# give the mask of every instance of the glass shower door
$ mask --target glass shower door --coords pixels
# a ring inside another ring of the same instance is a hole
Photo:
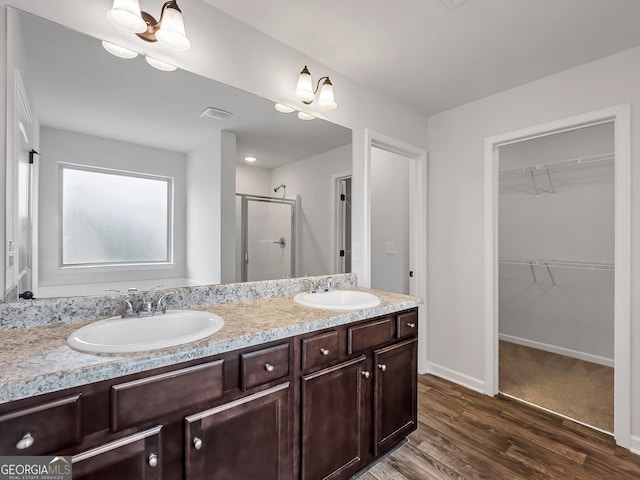
[[[295,213],[295,201],[291,200],[242,195],[242,281],[254,281],[290,277],[294,275],[295,267],[294,257],[295,245],[294,231]]]

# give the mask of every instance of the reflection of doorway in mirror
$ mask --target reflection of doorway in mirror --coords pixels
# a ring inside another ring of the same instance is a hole
[[[351,262],[352,258],[351,245],[351,209],[352,195],[351,191],[352,179],[350,175],[336,178],[336,222],[337,244],[337,264],[336,273],[347,273],[351,272]]]
[[[7,231],[6,258],[7,269],[6,274],[6,301],[16,301],[18,292],[32,291],[32,184],[34,175],[30,152],[33,144],[33,122],[27,94],[23,85],[20,73],[16,71],[14,92],[13,145],[13,157],[7,164],[7,207],[6,227]]]

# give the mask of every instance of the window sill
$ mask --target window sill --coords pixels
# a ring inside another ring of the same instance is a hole
[[[89,273],[129,272],[157,270],[170,270],[176,268],[176,264],[172,262],[164,262],[160,263],[135,263],[123,264],[101,265],[84,265],[59,267],[58,271],[62,275],[68,274]]]

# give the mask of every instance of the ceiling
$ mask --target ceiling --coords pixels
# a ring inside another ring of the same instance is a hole
[[[277,112],[272,102],[213,80],[181,70],[161,72],[147,65],[143,57],[127,60],[112,56],[102,48],[100,41],[36,16],[20,12],[20,23],[27,62],[27,73],[24,78],[29,94],[29,100],[42,125],[184,153],[190,152],[218,130],[232,131],[237,135],[237,161],[242,164],[245,156],[255,156],[259,159],[253,166],[271,168],[312,156],[351,143],[351,130],[322,120],[302,121],[293,114],[285,115]],[[203,119],[199,114],[207,107],[215,107],[233,113],[232,117],[220,122]]]
[[[452,0],[203,0],[258,30],[296,49],[356,82],[423,113],[427,116],[640,45],[640,0],[465,0],[452,9],[447,6]]]

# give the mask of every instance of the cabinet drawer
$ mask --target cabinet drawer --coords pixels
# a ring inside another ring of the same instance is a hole
[[[352,354],[387,343],[393,339],[395,327],[394,321],[392,317],[387,317],[362,325],[348,328],[348,354]]]
[[[81,397],[79,394],[11,412],[0,417],[0,452],[4,455],[39,455],[51,453],[60,453],[61,448],[80,443],[82,438],[81,417]]]
[[[169,413],[186,409],[219,398],[223,395],[223,359],[203,364],[112,386],[111,391],[111,428],[114,432],[146,421],[155,420]]]
[[[417,334],[418,328],[418,318],[417,311],[411,311],[409,312],[402,313],[397,316],[397,337],[400,338]]]
[[[276,345],[276,346],[244,354],[241,355],[241,385],[243,390],[245,390],[289,375],[289,344]]]
[[[301,369],[304,370],[320,366],[327,365],[338,360],[340,355],[339,346],[339,335],[338,331],[332,331],[302,339],[301,342]]]

